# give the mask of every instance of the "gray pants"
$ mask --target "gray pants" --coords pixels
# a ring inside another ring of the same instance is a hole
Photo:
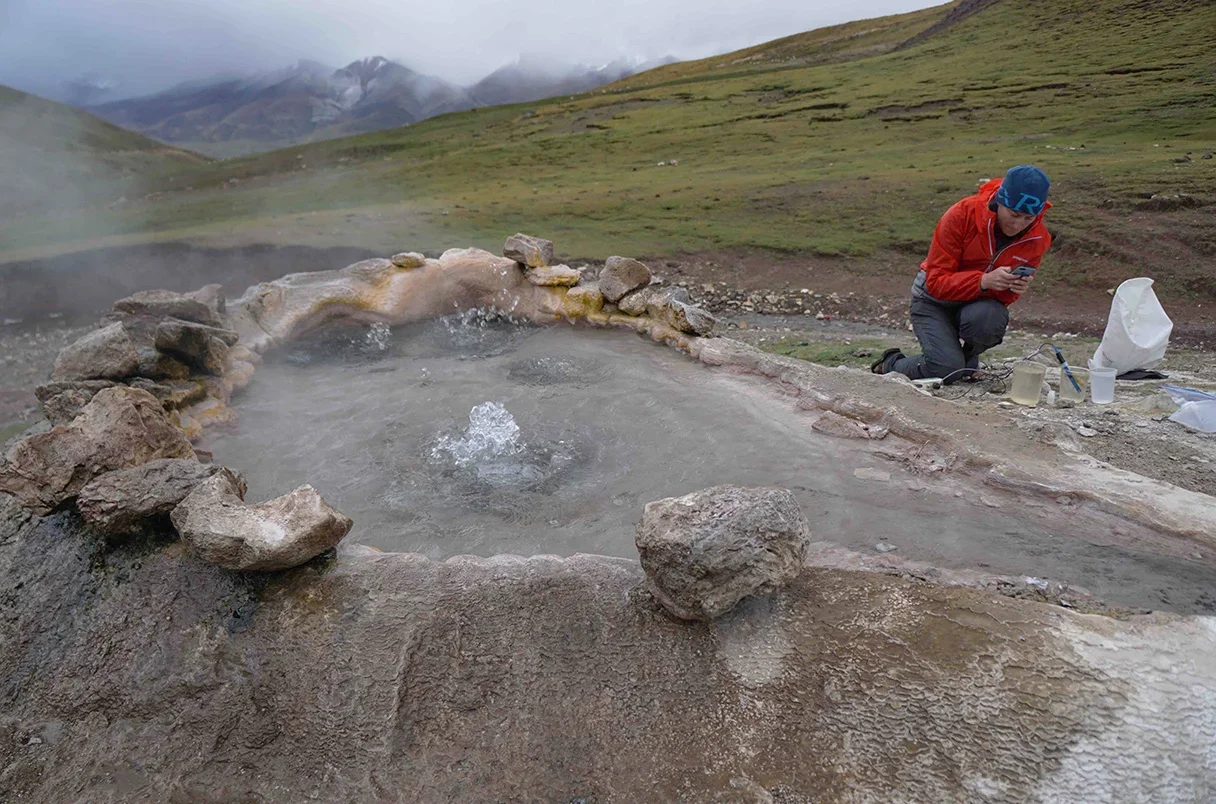
[[[960,370],[978,368],[980,354],[1000,344],[1003,340],[1009,321],[1008,311],[1000,301],[990,298],[967,302],[944,302],[916,297],[911,302],[910,315],[913,328],[924,354],[903,357],[893,364],[891,371],[902,373],[913,379],[950,377],[949,383],[964,379],[969,373]]]

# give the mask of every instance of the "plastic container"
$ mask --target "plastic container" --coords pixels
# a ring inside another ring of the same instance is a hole
[[[1070,366],[1069,371],[1080,387],[1079,391],[1069,379],[1067,374],[1061,369],[1059,385],[1059,396],[1061,400],[1076,403],[1084,402],[1088,394],[1090,380],[1088,370]]]
[[[1013,371],[1010,398],[1015,403],[1033,408],[1039,404],[1043,382],[1046,372],[1046,368],[1043,364],[1026,361],[1015,364]]]
[[[1109,404],[1115,401],[1115,381],[1118,369],[1112,368],[1100,368],[1091,366],[1089,370],[1091,398],[1095,404]]]

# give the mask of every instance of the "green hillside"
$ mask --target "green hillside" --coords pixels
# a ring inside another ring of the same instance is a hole
[[[819,31],[701,62],[668,66],[579,97],[449,115],[414,126],[192,168],[162,185],[158,199],[66,219],[26,219],[19,225],[0,223],[0,240],[27,250],[155,238],[198,237],[435,250],[468,242],[497,248],[504,235],[522,229],[552,237],[566,255],[728,253],[760,249],[851,258],[859,271],[906,274],[945,206],[1010,165],[1033,160],[1056,179],[1052,225],[1060,239],[1053,256],[1069,282],[1106,282],[1113,266],[1150,265],[1161,282],[1200,295],[1216,295],[1216,215],[1186,205],[1216,201],[1216,133],[1216,4],[1185,0],[967,0],[971,15],[958,14],[959,4]],[[1164,212],[1152,194],[1191,194]],[[924,42],[899,48],[919,33]]]
[[[145,183],[157,181],[174,168],[202,165],[205,161],[201,156],[170,147],[105,122],[89,114],[0,85],[0,216],[14,222],[19,217],[47,214],[97,203],[112,203],[122,196],[137,193]]]

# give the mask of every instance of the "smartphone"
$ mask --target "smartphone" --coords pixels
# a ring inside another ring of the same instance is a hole
[[[1023,265],[1016,268],[1011,272],[1012,276],[1020,278],[1028,277],[1032,276],[1036,273],[1036,269],[1032,267]]]

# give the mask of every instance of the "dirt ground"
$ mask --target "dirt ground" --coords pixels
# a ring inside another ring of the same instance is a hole
[[[801,256],[784,258],[765,253],[747,254],[712,253],[650,259],[651,266],[669,283],[690,287],[694,297],[718,313],[729,315],[765,314],[818,316],[894,326],[906,321],[910,287],[923,254],[886,253],[861,261]],[[1114,288],[1075,288],[1045,272],[1036,286],[1012,308],[1013,326],[1050,333],[1061,332],[1100,336],[1105,327]],[[1216,349],[1216,297],[1181,298],[1161,291],[1160,298],[1176,325],[1171,342],[1177,346]]]

